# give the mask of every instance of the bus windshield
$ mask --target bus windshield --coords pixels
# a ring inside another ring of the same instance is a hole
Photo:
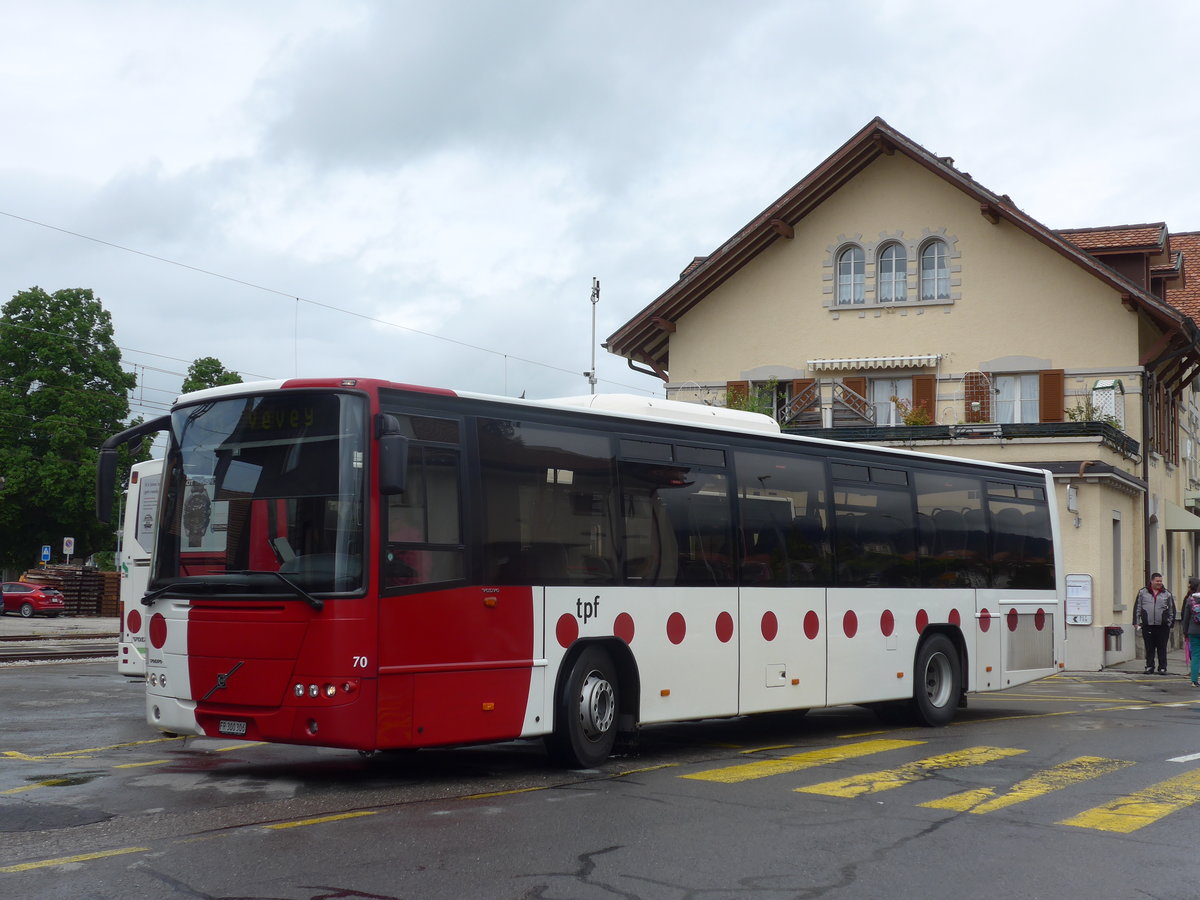
[[[363,524],[367,400],[362,395],[298,390],[214,400],[179,408],[171,414],[171,435],[163,478],[165,497],[151,584],[152,591],[186,579],[190,587],[204,582],[208,589],[236,593],[281,593],[291,584],[307,592],[353,592],[362,588],[364,543]]]

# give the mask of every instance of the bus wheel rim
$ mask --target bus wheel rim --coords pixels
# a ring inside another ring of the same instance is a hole
[[[583,732],[589,740],[596,740],[608,732],[612,727],[615,716],[615,693],[611,684],[599,671],[593,670],[584,678],[580,691],[580,721]]]
[[[950,660],[942,653],[935,653],[929,659],[925,669],[925,683],[926,695],[932,706],[939,708],[948,703],[951,680]]]

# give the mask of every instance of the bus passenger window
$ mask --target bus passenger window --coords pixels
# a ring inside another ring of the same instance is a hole
[[[734,455],[738,482],[737,491],[738,525],[741,558],[738,570],[741,584],[747,586],[824,586],[830,583],[830,552],[826,523],[825,467],[823,460],[794,454],[780,454],[740,451]]]
[[[486,584],[556,585],[610,585],[617,582],[617,554],[613,536],[616,505],[611,449],[608,435],[532,422],[491,419],[479,420],[479,445],[483,491],[483,579]]]
[[[383,584],[384,588],[458,580],[464,577],[460,511],[458,452],[450,449],[417,446],[410,449],[405,493],[387,497],[387,536],[383,564]]]
[[[922,587],[987,587],[990,580],[983,523],[982,484],[978,478],[965,477],[952,472],[918,471],[914,473],[919,533],[926,535],[921,559],[920,582]]]
[[[734,584],[734,554],[727,480],[725,474],[701,472],[682,466],[622,461],[620,471],[625,530],[624,576],[627,584],[721,586]]]
[[[990,484],[988,505],[992,526],[992,547],[993,587],[1029,589],[1047,589],[1055,587],[1055,572],[1049,510],[1045,503],[1007,499],[1011,495],[992,490],[995,484]]]

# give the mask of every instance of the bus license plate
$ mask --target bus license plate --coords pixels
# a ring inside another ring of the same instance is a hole
[[[218,729],[221,734],[237,735],[242,736],[246,734],[247,728],[247,723],[242,721],[230,720],[220,720]]]

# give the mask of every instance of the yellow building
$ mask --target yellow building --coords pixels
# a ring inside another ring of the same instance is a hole
[[[1151,571],[1161,571],[1177,596],[1197,571],[1200,487],[1196,377],[1200,370],[1200,334],[1190,314],[1200,311],[1200,234],[1171,235],[1164,223],[1055,231],[899,132],[877,118],[710,255],[692,260],[675,283],[610,337],[605,347],[664,380],[668,398],[767,409],[790,431],[1047,468],[1055,474],[1064,539],[1063,573],[1068,575],[1068,668],[1093,669],[1135,656],[1131,601]]]

